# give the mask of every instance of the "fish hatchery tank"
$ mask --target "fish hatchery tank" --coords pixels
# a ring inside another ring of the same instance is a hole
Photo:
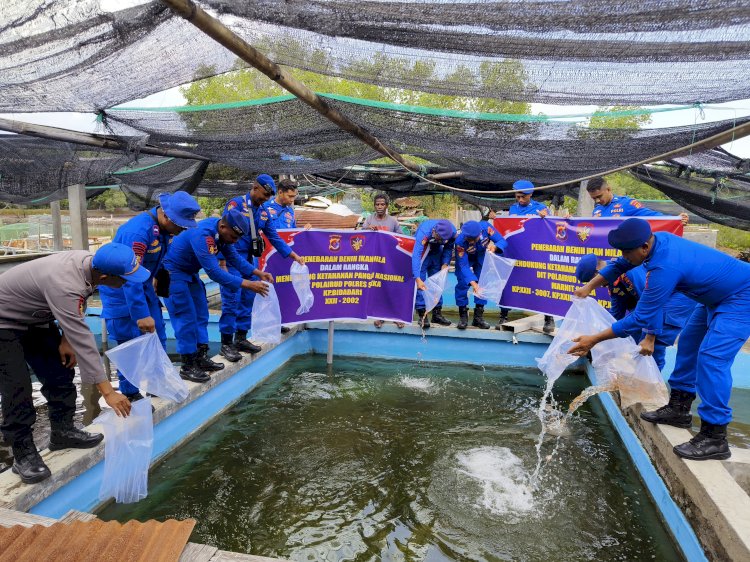
[[[488,367],[338,357],[329,373],[322,355],[304,355],[291,360],[223,416],[165,460],[151,472],[148,497],[136,504],[108,505],[97,515],[103,520],[194,518],[198,521],[190,540],[237,552],[296,560],[422,560],[429,561],[488,560],[648,560],[669,561],[682,559],[617,434],[596,397],[583,404],[559,432],[547,432],[540,441],[544,379],[536,369]],[[555,397],[562,411],[589,384],[584,376],[568,376],[556,382]]]

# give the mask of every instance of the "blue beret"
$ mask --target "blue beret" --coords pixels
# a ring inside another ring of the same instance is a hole
[[[594,254],[587,254],[581,258],[576,267],[575,275],[578,281],[583,283],[587,283],[597,274],[598,257]]]
[[[465,222],[461,228],[462,233],[466,236],[472,238],[478,237],[481,233],[481,224],[477,221],[469,221]]]
[[[637,218],[630,218],[623,221],[616,229],[612,230],[608,233],[608,242],[614,248],[622,250],[631,250],[645,244],[651,236],[652,232],[649,223],[645,220]]]
[[[513,185],[513,189],[521,192],[527,195],[533,194],[535,186],[531,181],[527,180],[517,180]]]
[[[439,237],[444,241],[450,240],[454,237],[456,232],[455,228],[450,221],[444,219],[440,219],[435,225],[434,230]]]
[[[223,214],[222,218],[237,234],[241,235],[248,234],[250,231],[249,219],[243,213],[233,207]]]
[[[267,191],[273,194],[276,194],[276,185],[273,179],[270,175],[266,174],[261,174],[256,177],[255,181]]]

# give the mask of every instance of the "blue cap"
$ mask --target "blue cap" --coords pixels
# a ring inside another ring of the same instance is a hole
[[[462,225],[461,230],[465,237],[476,238],[481,234],[481,224],[477,221],[468,221]]]
[[[164,213],[170,221],[182,228],[193,228],[197,226],[195,216],[201,209],[197,201],[190,195],[183,191],[178,191],[172,194],[166,193],[159,196],[159,203]]]
[[[583,283],[587,283],[597,274],[598,257],[594,254],[588,254],[583,256],[576,266],[575,275],[578,281]]]
[[[243,235],[250,233],[250,228],[249,219],[241,212],[235,208],[231,208],[223,214],[222,218],[232,229],[236,234]]]
[[[92,264],[94,268],[108,275],[113,275],[121,277],[127,281],[137,283],[143,283],[149,280],[151,276],[151,272],[147,269],[141,266],[136,256],[131,247],[120,243],[112,242],[101,246],[95,253]]]
[[[445,241],[449,240],[453,238],[456,232],[454,227],[450,221],[443,219],[437,221],[436,225],[434,226],[434,230],[437,235],[441,240]]]
[[[614,248],[622,250],[631,250],[645,244],[650,238],[652,233],[650,225],[646,220],[635,218],[630,218],[623,221],[616,229],[612,230],[608,233],[608,242]]]
[[[521,180],[517,180],[513,185],[513,189],[520,192],[524,193],[526,195],[531,195],[534,191],[535,187],[533,183],[528,180],[523,179]]]
[[[267,174],[261,174],[256,177],[255,181],[264,188],[268,192],[275,195],[276,193],[276,186],[275,182],[271,176]]]

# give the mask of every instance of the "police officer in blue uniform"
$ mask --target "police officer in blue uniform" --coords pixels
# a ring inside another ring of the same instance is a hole
[[[455,297],[459,310],[459,321],[457,328],[463,330],[468,327],[468,290],[470,285],[474,290],[474,301],[475,307],[471,326],[489,330],[490,324],[483,319],[484,307],[488,301],[477,296],[479,289],[478,282],[487,250],[490,242],[494,243],[496,253],[502,253],[507,246],[506,240],[488,222],[468,221],[462,226],[455,243],[455,267],[457,282],[455,289]]]
[[[255,179],[249,193],[230,199],[225,206],[225,211],[235,209],[251,220],[250,229],[237,243],[235,247],[239,254],[257,267],[257,258],[262,254],[263,242],[260,234],[262,231],[281,257],[288,257],[303,265],[305,260],[297,255],[279,236],[274,225],[274,221],[266,203],[276,192],[276,184],[268,174],[261,174]],[[222,302],[222,312],[219,324],[222,341],[220,354],[228,360],[234,362],[242,358],[240,352],[257,353],[261,348],[247,340],[247,333],[251,326],[254,293],[239,290],[229,285],[220,287]],[[226,265],[228,273],[238,277],[241,273],[230,264]]]
[[[666,348],[674,344],[682,329],[691,315],[697,303],[682,293],[675,292],[670,297],[664,308],[663,328],[660,334],[645,332],[643,328],[639,326],[627,333],[639,344],[645,337],[652,341],[648,345],[654,346],[653,357],[660,370],[664,368],[665,362]],[[638,266],[621,275],[612,283],[607,285],[611,300],[611,314],[616,320],[620,320],[633,311],[645,287],[646,272],[643,266]],[[607,264],[592,253],[582,257],[576,267],[576,279],[582,283],[587,283]]]
[[[415,234],[415,242],[412,257],[412,270],[418,290],[416,294],[415,307],[419,317],[419,323],[425,329],[430,328],[430,322],[426,316],[426,307],[423,292],[426,288],[424,280],[428,277],[449,266],[453,251],[456,237],[456,228],[451,222],[445,219],[431,219],[421,223]],[[448,327],[452,323],[442,315],[442,296],[437,306],[432,309],[432,322]]]
[[[278,182],[275,197],[268,201],[265,205],[268,210],[271,220],[275,229],[292,229],[297,227],[294,208],[294,202],[298,194],[298,186],[296,182],[288,179],[283,179]]]
[[[509,210],[509,216],[538,216],[543,218],[549,216],[549,210],[547,206],[531,198],[535,188],[534,184],[530,181],[525,179],[515,181],[513,187],[515,194],[516,203],[511,206]],[[496,326],[496,330],[502,330],[502,326],[508,321],[509,308],[501,307],[499,320]],[[555,325],[553,317],[545,314],[543,330],[546,333],[552,333],[555,329]]]
[[[645,412],[641,416],[648,421],[689,428],[691,419],[690,408],[697,392],[702,402],[698,408],[701,424],[700,432],[688,442],[675,446],[673,451],[679,456],[694,460],[725,459],[731,456],[726,437],[726,428],[731,419],[730,397],[732,385],[731,367],[735,357],[750,334],[750,265],[709,247],[663,232],[652,233],[649,222],[636,218],[630,218],[608,234],[609,245],[622,251],[622,256],[600,271],[589,283],[575,291],[575,296],[584,297],[596,288],[612,282],[621,275],[642,264],[646,272],[644,289],[633,313],[598,334],[576,337],[577,344],[568,353],[582,356],[601,341],[623,336],[638,326],[658,334],[663,328],[663,308],[674,291],[682,292],[699,303],[681,332],[675,367],[669,379],[671,394],[669,404],[652,412]],[[654,352],[642,343],[642,354]]]
[[[237,253],[233,245],[250,230],[248,219],[238,209],[230,209],[220,218],[210,218],[200,221],[196,228],[185,232],[175,238],[162,266],[169,274],[170,282],[169,295],[166,302],[177,340],[177,347],[182,359],[181,377],[194,382],[206,382],[210,379],[203,369],[218,370],[209,364],[219,365],[220,370],[224,366],[207,358],[208,340],[207,326],[209,315],[205,287],[198,273],[202,268],[213,281],[236,290],[244,289],[265,295],[269,291],[263,282],[249,280],[254,275],[265,281],[272,282],[272,276],[256,269],[243,257]],[[239,275],[230,273],[221,268],[218,257],[219,252]]]
[[[167,340],[161,305],[153,284],[154,276],[160,269],[173,236],[187,229],[196,227],[195,215],[201,210],[196,200],[186,192],[179,191],[172,194],[162,194],[159,198],[159,205],[132,218],[119,227],[113,241],[131,247],[140,264],[151,273],[148,280],[142,283],[127,283],[121,288],[102,286],[99,291],[102,303],[102,315],[105,319],[109,335],[120,344],[135,338],[144,333],[156,333],[165,349]],[[143,398],[137,387],[132,384],[118,371],[119,389],[131,402]]]
[[[586,189],[590,196],[594,201],[595,205],[592,216],[597,217],[619,217],[621,218],[635,216],[664,216],[661,212],[649,209],[643,206],[643,204],[636,200],[624,195],[620,196],[613,194],[610,187],[604,178],[600,177],[588,181]],[[689,217],[685,212],[679,215],[684,225],[687,224]]]

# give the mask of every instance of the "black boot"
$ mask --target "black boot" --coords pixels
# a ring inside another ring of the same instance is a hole
[[[51,476],[51,472],[42,459],[37,450],[31,435],[18,439],[12,445],[14,460],[12,471],[20,476],[23,483],[31,484],[43,481]]]
[[[503,330],[503,326],[507,321],[508,323],[508,315],[509,309],[503,308],[499,309],[501,310],[500,317],[495,327],[496,330]]]
[[[258,346],[247,340],[247,331],[242,331],[238,330],[235,334],[234,345],[235,349],[242,352],[254,354],[259,352],[262,348]]]
[[[422,308],[420,309],[416,309],[418,316],[418,323],[420,327],[425,330],[430,328],[430,322],[426,314],[426,309]]]
[[[465,330],[468,326],[468,306],[459,306],[459,321],[457,325],[457,329],[461,330]]]
[[[453,323],[442,315],[442,307],[437,305],[432,311],[432,315],[431,322],[437,324],[444,326],[449,326]]]
[[[545,314],[544,320],[543,333],[550,334],[554,332],[556,328],[555,322],[553,317]]]
[[[180,371],[180,375],[182,379],[198,383],[204,383],[210,381],[210,376],[199,368],[197,364],[197,353],[191,354],[181,355],[182,365]]]
[[[701,427],[700,432],[689,441],[674,447],[673,451],[680,457],[692,460],[724,460],[730,458],[731,454],[726,437],[726,432],[727,424],[721,425],[713,425],[701,419]]]
[[[237,349],[234,342],[234,338],[232,334],[225,334],[221,333],[221,341],[220,354],[230,362],[236,362],[240,360],[242,356]]]
[[[491,327],[490,324],[485,321],[483,317],[484,311],[484,305],[476,305],[474,309],[473,319],[472,322],[472,326],[477,327],[481,329],[488,329]]]
[[[670,395],[670,399],[667,405],[650,412],[643,412],[639,415],[642,419],[652,423],[670,425],[681,428],[690,428],[692,424],[691,405],[695,397],[695,393],[672,389]]]
[[[291,330],[291,328],[287,326],[282,326],[281,329],[281,333],[284,334],[289,333]]]
[[[88,448],[93,448],[104,439],[104,435],[100,433],[89,433],[75,427],[71,419],[58,422],[51,422],[51,432],[49,450],[52,451],[69,448],[83,449]]]
[[[213,372],[222,370],[225,366],[221,363],[215,362],[208,356],[209,347],[208,344],[198,344],[197,348],[198,352],[196,365],[203,371]]]

